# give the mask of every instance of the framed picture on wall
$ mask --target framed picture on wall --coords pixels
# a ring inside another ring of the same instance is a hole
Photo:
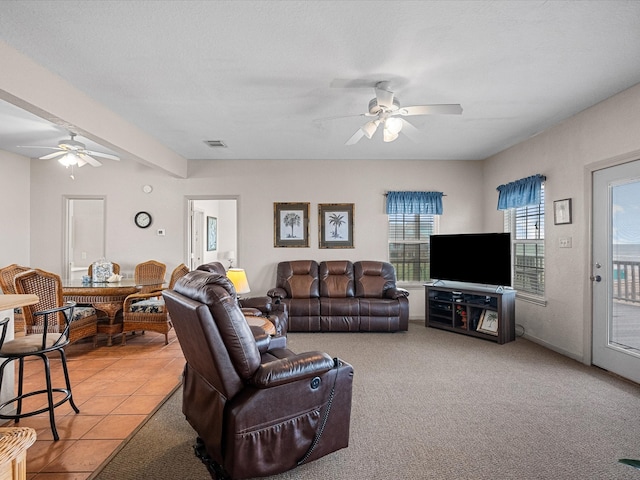
[[[309,247],[309,203],[274,203],[274,247]]]
[[[354,204],[351,203],[347,204],[318,204],[319,220],[319,248],[354,248],[353,228],[354,226]]]
[[[572,214],[571,209],[572,211],[571,198],[566,199],[554,201],[554,225],[565,224],[572,224]]]
[[[217,251],[217,218],[215,217],[207,216],[207,251]]]

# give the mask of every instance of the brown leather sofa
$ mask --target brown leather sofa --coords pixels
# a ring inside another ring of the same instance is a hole
[[[245,315],[262,316],[266,317],[274,326],[276,331],[276,335],[286,337],[288,326],[288,317],[285,304],[276,304],[269,295],[239,299],[239,304],[242,310]],[[214,273],[226,276],[226,269],[221,263],[216,261],[198,266],[196,270]]]
[[[163,290],[163,296],[175,327],[176,334],[186,359],[183,381],[183,413],[198,435],[200,448],[205,450],[210,471],[215,478],[244,479],[278,474],[348,446],[352,394],[353,368],[349,364],[318,351],[296,354],[285,348],[270,349],[270,337],[257,327],[250,328],[236,302],[234,287],[224,275],[195,270],[189,273],[177,282],[173,290]]]
[[[324,261],[319,263],[313,260],[279,262],[277,269],[276,287],[271,289],[266,293],[277,302],[287,305],[289,331],[374,331],[381,332],[406,331],[408,327],[409,307],[407,290],[396,287],[395,269],[390,263],[378,261]]]

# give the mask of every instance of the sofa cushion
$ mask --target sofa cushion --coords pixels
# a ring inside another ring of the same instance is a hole
[[[395,287],[395,270],[392,264],[386,262],[374,261],[360,261],[354,263],[355,293],[356,297],[377,298],[384,298],[386,289]]]
[[[289,298],[319,298],[318,263],[312,260],[301,260],[299,261],[282,262],[278,264],[277,279],[277,286],[283,288]]]
[[[353,297],[355,292],[354,287],[354,275],[352,262],[348,261],[324,261],[319,264],[320,293],[320,297],[339,298]]]

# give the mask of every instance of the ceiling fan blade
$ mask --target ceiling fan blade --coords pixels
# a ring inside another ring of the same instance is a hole
[[[330,86],[332,88],[374,88],[379,81],[379,80],[353,79],[335,79],[331,81]]]
[[[393,85],[396,90],[401,88],[409,83],[408,78],[396,76],[388,73],[378,73],[368,79],[366,78],[353,79],[339,78],[333,79],[330,83],[330,88],[374,88],[379,84],[384,82],[385,83]]]
[[[461,114],[463,110],[460,104],[435,104],[433,105],[425,105],[402,107],[397,111],[397,114],[404,115],[421,115],[444,114]]]
[[[322,122],[334,120],[346,118],[361,117],[367,116],[371,116],[373,115],[367,112],[368,113],[355,114],[349,115],[345,115],[326,117],[318,118],[313,120],[314,123],[322,123]]]
[[[357,143],[365,134],[363,130],[360,127],[354,134],[345,144],[348,145],[353,145]]]
[[[46,160],[55,158],[59,156],[61,156],[67,153],[66,151],[62,150],[60,151],[59,151],[52,153],[39,157],[39,159],[41,159]]]
[[[78,153],[78,157],[84,161],[85,162],[95,167],[99,167],[103,164],[97,160],[93,158],[85,153]]]
[[[84,160],[78,155],[77,160],[77,166],[80,167],[81,167],[87,164],[88,163]]]
[[[377,102],[380,107],[391,108],[393,105],[394,94],[389,88],[388,82],[381,82],[375,86],[375,90]]]
[[[86,150],[83,152],[88,155],[96,156],[113,160],[118,161],[120,161],[120,158],[114,155],[94,151]]]
[[[420,141],[420,131],[414,126],[409,122],[402,118],[400,118],[402,124],[402,128],[401,132],[405,135],[411,140],[417,143]]]

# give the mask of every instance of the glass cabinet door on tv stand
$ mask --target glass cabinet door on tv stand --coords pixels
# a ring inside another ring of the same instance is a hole
[[[426,313],[425,326],[443,329],[489,340],[502,344],[515,340],[515,290],[492,287],[477,286],[470,284],[466,286],[437,286],[433,284],[425,284]]]

